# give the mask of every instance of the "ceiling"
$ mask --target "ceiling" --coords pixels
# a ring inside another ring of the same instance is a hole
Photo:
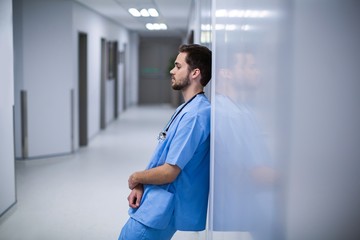
[[[136,32],[141,36],[174,36],[185,37],[187,33],[188,24],[191,8],[193,8],[193,0],[75,0],[78,2],[119,24],[130,30]],[[136,18],[130,15],[128,11],[129,8],[135,8],[139,9],[146,8],[156,8],[159,13],[159,17],[155,18],[148,17],[146,18]],[[152,23],[165,23],[168,28],[167,30],[157,31],[150,31],[146,29],[145,24],[149,22]]]

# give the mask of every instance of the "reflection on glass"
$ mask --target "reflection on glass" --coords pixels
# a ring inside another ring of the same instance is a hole
[[[278,127],[281,122],[280,111],[277,103],[282,100],[280,89],[284,80],[284,69],[280,69],[280,50],[285,49],[281,45],[282,34],[287,33],[282,29],[281,8],[281,2],[273,0],[261,1],[239,0],[215,1],[214,17],[212,23],[212,31],[214,36],[214,87],[212,103],[213,123],[212,188],[210,201],[210,240],[282,240],[281,231],[279,227],[282,220],[280,188],[283,183],[280,178],[281,174],[279,166],[284,159],[281,148],[285,145],[280,143],[283,133]]]
[[[212,164],[209,230],[210,240],[276,240],[289,239],[293,240],[314,239],[360,239],[358,224],[360,219],[359,206],[360,198],[358,172],[360,160],[358,124],[359,120],[358,94],[359,84],[359,28],[348,27],[359,21],[360,2],[335,0],[328,1],[244,0],[213,0],[214,5],[212,26],[214,62],[212,112]]]
[[[219,61],[218,68],[215,101],[215,112],[216,126],[215,130],[214,173],[214,194],[213,231],[249,232],[254,240],[260,240],[271,239],[274,205],[274,189],[275,178],[274,164],[264,140],[263,131],[257,120],[253,107],[252,100],[260,83],[260,74],[253,51],[245,47],[241,51],[232,53],[229,65],[221,66]]]

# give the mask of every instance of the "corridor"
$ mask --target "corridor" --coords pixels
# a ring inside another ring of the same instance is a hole
[[[127,219],[127,212],[128,208],[127,197],[129,193],[127,186],[127,178],[134,171],[144,169],[157,143],[156,137],[173,113],[174,109],[167,105],[156,106],[133,107],[120,115],[119,119],[108,125],[107,129],[101,132],[89,141],[89,145],[70,155],[36,160],[16,161],[17,204],[1,218],[0,227],[0,240],[78,240],[83,239],[104,240],[117,239],[120,230]],[[198,239],[195,233],[179,233],[172,239]]]

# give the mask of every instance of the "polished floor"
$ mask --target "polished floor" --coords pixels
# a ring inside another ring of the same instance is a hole
[[[129,193],[127,186],[127,177],[134,171],[144,169],[157,143],[156,137],[173,113],[174,109],[166,105],[161,106],[150,106],[134,107],[129,109],[120,115],[119,119],[109,124],[107,128],[91,139],[88,146],[80,149],[73,154],[64,156],[43,159],[20,161],[16,161],[17,204],[0,218],[0,240],[106,240],[117,239],[122,226],[128,218],[127,212],[128,208],[127,197]],[[179,232],[172,238],[176,240],[199,240],[204,233]]]

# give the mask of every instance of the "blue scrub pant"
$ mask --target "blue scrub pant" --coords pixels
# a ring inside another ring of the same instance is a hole
[[[165,229],[154,229],[146,226],[130,217],[122,229],[119,237],[118,240],[170,240],[175,233],[177,231],[175,230],[173,222],[170,222],[169,226]]]

